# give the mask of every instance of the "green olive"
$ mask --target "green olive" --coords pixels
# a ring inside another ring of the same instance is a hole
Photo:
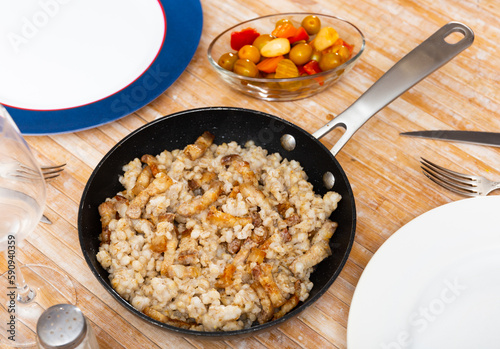
[[[281,19],[277,21],[275,25],[275,28],[279,27],[279,26],[287,23],[291,23],[292,22],[288,19]]]
[[[345,62],[349,59],[351,54],[348,48],[344,46],[342,46],[339,50],[338,52],[343,62]]]
[[[248,77],[256,77],[259,73],[259,71],[256,65],[251,61],[247,59],[238,59],[235,63],[234,65],[233,72],[239,75],[245,76]]]
[[[238,55],[239,59],[247,59],[253,62],[254,63],[258,63],[260,60],[261,56],[258,48],[252,45],[245,45],[238,51]]]
[[[235,54],[231,52],[227,53],[226,53],[221,56],[218,61],[219,66],[220,66],[225,69],[231,71],[233,70],[234,64],[238,58],[239,57]]]
[[[316,16],[312,15],[309,15],[305,17],[301,23],[301,25],[306,31],[309,35],[314,35],[318,33],[321,27],[321,23],[320,19]]]
[[[339,54],[337,53],[330,52],[328,53],[323,54],[319,62],[319,66],[322,71],[333,69],[337,67],[342,64],[342,60]]]
[[[309,44],[305,43],[301,43],[299,44],[294,46],[289,53],[289,58],[297,65],[302,65],[308,62],[311,58],[313,51],[313,49]]]
[[[252,44],[254,46],[260,51],[265,44],[275,38],[272,35],[268,34],[262,34],[256,38]]]

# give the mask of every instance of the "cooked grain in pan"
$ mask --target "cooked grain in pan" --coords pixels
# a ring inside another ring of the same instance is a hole
[[[136,308],[154,319],[174,326],[201,331],[226,331],[247,328],[254,323],[264,323],[283,316],[308,297],[313,285],[309,278],[314,266],[330,254],[329,241],[338,225],[328,219],[342,197],[332,190],[321,197],[315,193],[298,161],[283,159],[278,153],[272,154],[250,142],[243,147],[234,142],[213,145],[214,136],[206,132],[183,150],[164,151],[156,156],[146,154],[125,165],[120,180],[125,189],[99,206],[102,224],[101,243],[97,259],[108,272],[113,288]]]

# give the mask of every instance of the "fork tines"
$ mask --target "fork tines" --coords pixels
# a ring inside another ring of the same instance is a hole
[[[59,176],[60,174],[64,169],[65,163],[64,164],[53,166],[45,166],[41,167],[42,173],[44,177],[45,180],[50,180],[55,178]]]
[[[421,157],[421,168],[426,176],[435,183],[455,193],[467,196],[474,196],[478,195],[477,188],[477,179],[473,176],[467,175],[450,170],[435,164]]]

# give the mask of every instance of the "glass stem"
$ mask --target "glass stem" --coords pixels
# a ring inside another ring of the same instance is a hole
[[[17,301],[20,303],[28,303],[32,301],[36,296],[36,292],[29,286],[25,280],[20,267],[18,259],[14,255],[15,267],[15,272],[17,292]]]

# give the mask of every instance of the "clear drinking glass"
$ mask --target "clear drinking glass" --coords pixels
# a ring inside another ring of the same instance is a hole
[[[4,107],[0,105],[0,251],[5,251],[5,264],[0,266],[5,271],[0,278],[0,347],[23,347],[36,345],[36,323],[43,311],[53,305],[62,303],[76,304],[76,292],[72,281],[66,276],[51,267],[33,264],[20,265],[18,259],[23,256],[30,258],[18,247],[21,243],[37,226],[44,210],[46,198],[46,191],[45,182],[39,166],[15,123]]]

